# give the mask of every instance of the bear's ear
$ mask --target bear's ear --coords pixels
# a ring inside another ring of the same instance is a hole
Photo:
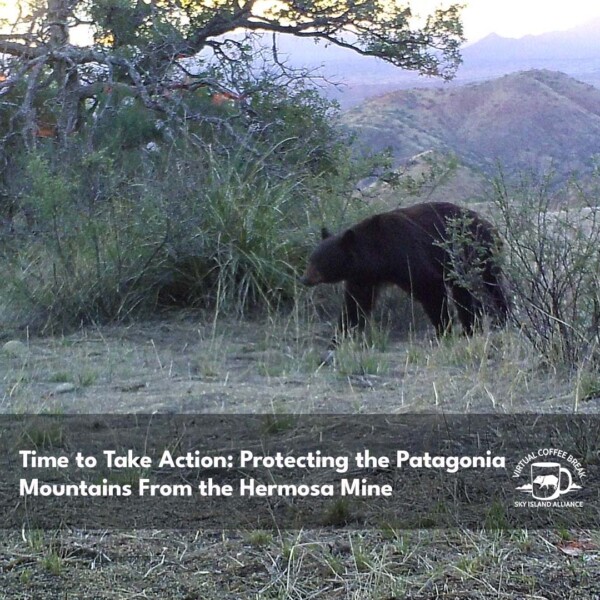
[[[332,236],[331,232],[325,227],[322,227],[321,232],[321,236],[322,240],[324,240]]]
[[[356,237],[355,233],[352,229],[348,229],[342,236],[341,241],[342,246],[346,249],[351,249],[354,245]]]

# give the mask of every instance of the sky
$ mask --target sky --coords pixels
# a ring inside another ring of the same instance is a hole
[[[491,33],[496,33],[505,37],[521,37],[527,35],[536,35],[551,31],[566,30],[590,21],[600,18],[600,1],[594,0],[464,0],[463,23],[467,39],[472,42]]]
[[[468,41],[473,42],[493,32],[506,37],[520,37],[530,34],[539,34],[544,32],[568,29],[600,17],[600,1],[596,0],[461,0],[466,6],[463,12],[463,23]],[[427,12],[441,4],[448,4],[453,0],[412,0],[411,5],[416,12]],[[0,0],[0,17],[14,13],[15,0]]]

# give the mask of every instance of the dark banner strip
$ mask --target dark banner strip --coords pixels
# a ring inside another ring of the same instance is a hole
[[[0,528],[169,528],[180,529],[357,527],[362,528],[471,528],[600,527],[600,424],[598,416],[526,415],[281,415],[49,415],[0,417],[0,456],[2,475],[0,494]]]

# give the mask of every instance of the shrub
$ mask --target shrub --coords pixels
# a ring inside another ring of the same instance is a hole
[[[506,240],[507,270],[515,303],[514,319],[524,334],[543,357],[553,364],[578,365],[590,361],[597,364],[600,356],[600,210],[581,189],[577,189],[577,203],[567,202],[572,190],[567,186],[553,190],[551,177],[546,177],[539,181],[523,180],[517,185],[510,185],[500,176],[493,181],[493,199],[500,216],[500,227]]]
[[[29,207],[34,223],[33,230],[14,237],[3,247],[5,296],[9,306],[22,322],[32,325],[68,326],[84,321],[121,318],[144,303],[143,284],[151,272],[157,273],[165,259],[165,240],[169,226],[162,213],[159,199],[141,194],[137,182],[128,182],[101,152],[58,165],[40,154],[32,154],[26,157],[23,203]],[[103,184],[94,192],[89,188],[86,173],[93,169]]]
[[[347,190],[359,171],[358,163],[351,169],[349,149],[335,138],[335,130],[322,119],[314,121],[330,139],[320,141],[314,130],[305,140],[289,120],[281,135],[294,131],[294,137],[266,139],[260,132],[238,131],[244,142],[236,145],[231,137],[218,144],[216,133],[211,136],[197,128],[170,130],[164,125],[161,136],[148,145],[148,117],[136,119],[130,102],[126,104],[128,124],[142,123],[142,137],[129,130],[121,141],[121,129],[115,129],[113,138],[88,130],[72,140],[67,151],[48,142],[19,155],[18,164],[19,179],[9,183],[21,209],[27,212],[27,225],[12,222],[13,234],[0,248],[3,259],[2,296],[10,314],[20,323],[43,328],[71,327],[82,322],[100,322],[130,318],[151,311],[164,304],[203,306],[242,313],[257,306],[276,307],[296,294],[295,278],[314,242],[307,231],[317,231],[324,222],[336,223],[351,200]],[[305,127],[310,104],[305,99],[296,112],[290,111],[289,119],[303,117],[299,124]],[[320,162],[314,160],[313,144],[320,144]]]

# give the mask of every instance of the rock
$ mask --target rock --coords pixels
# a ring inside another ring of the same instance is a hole
[[[76,386],[72,383],[68,382],[58,384],[54,390],[54,394],[61,394],[68,393],[72,392],[76,390]]]
[[[25,357],[29,351],[27,346],[22,342],[18,340],[8,340],[2,347],[2,352],[6,355],[10,357]]]

